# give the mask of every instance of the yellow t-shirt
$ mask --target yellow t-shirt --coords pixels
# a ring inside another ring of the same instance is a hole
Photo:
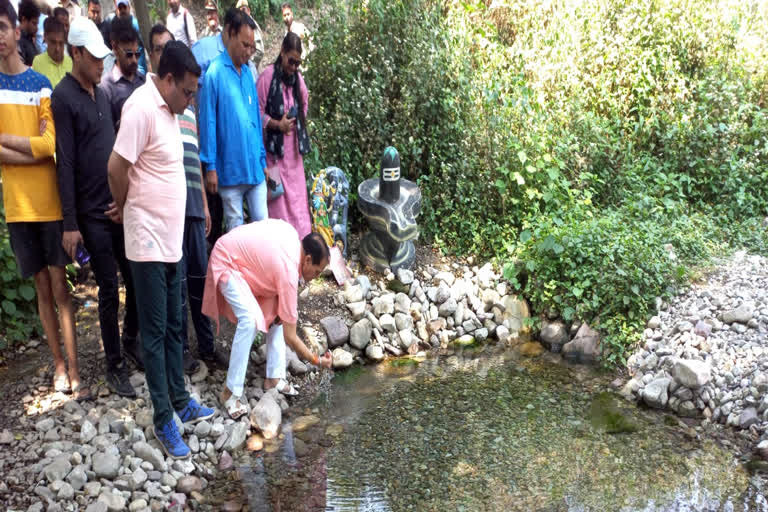
[[[6,215],[6,222],[40,222],[62,220],[62,212],[57,181],[56,169],[53,157],[55,150],[55,129],[51,111],[51,92],[50,80],[30,68],[16,75],[7,75],[0,72],[0,133],[29,137],[33,157],[43,159],[39,163],[26,165],[0,164],[3,186],[3,199]],[[40,136],[40,124],[43,119],[47,122],[44,133]]]
[[[51,84],[51,88],[54,89],[67,72],[72,72],[72,62],[71,57],[65,54],[62,62],[57,64],[48,54],[47,52],[43,52],[35,57],[33,61],[32,68],[34,70],[48,78]]]

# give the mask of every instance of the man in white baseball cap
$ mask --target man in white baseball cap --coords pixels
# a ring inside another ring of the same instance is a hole
[[[101,60],[112,52],[105,44],[101,33],[94,23],[90,19],[80,16],[72,20],[68,36],[68,43],[74,49],[79,48],[80,49],[85,48],[90,55],[96,59]],[[101,70],[99,75],[95,81],[95,84],[99,82]],[[71,58],[75,59],[74,52]]]

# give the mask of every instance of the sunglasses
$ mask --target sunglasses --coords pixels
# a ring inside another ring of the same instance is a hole
[[[140,55],[140,54],[139,50],[135,51],[120,49],[120,50],[125,56],[126,57],[130,59],[133,58],[139,59]]]

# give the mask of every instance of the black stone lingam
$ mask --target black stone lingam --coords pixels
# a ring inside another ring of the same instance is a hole
[[[421,193],[416,184],[400,177],[400,159],[397,150],[392,146],[385,148],[381,161],[381,169],[379,178],[371,178],[361,183],[358,188],[358,208],[368,221],[372,230],[365,234],[361,242],[361,258],[364,263],[379,272],[385,272],[389,267],[393,272],[400,268],[411,268],[415,258],[414,242],[420,233],[415,220],[420,211]]]

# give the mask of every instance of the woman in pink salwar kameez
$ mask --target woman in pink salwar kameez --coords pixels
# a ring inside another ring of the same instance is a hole
[[[268,201],[269,217],[283,220],[291,224],[302,238],[311,232],[311,225],[306,181],[303,163],[303,155],[309,152],[310,144],[306,126],[306,118],[308,107],[308,90],[299,69],[301,62],[301,39],[290,31],[283,40],[281,51],[274,64],[270,65],[260,74],[257,84],[258,99],[264,125],[264,139],[267,156],[267,165],[271,172],[279,171],[285,194]]]

